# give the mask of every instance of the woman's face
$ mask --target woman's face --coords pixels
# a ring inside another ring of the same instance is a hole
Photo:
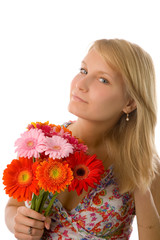
[[[120,74],[112,69],[105,61],[101,55],[99,54],[97,50],[93,48],[86,56],[82,62],[81,66],[80,71],[71,82],[70,99],[68,110],[75,115],[81,118],[94,121],[117,121],[122,114],[123,109],[126,105],[127,102],[125,86],[122,78]]]

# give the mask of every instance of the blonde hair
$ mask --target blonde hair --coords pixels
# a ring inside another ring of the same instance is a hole
[[[109,157],[113,159],[114,165],[114,173],[119,183],[120,191],[122,193],[130,191],[131,193],[137,185],[143,192],[150,186],[157,172],[157,168],[159,159],[156,149],[154,139],[155,141],[155,129],[157,118],[156,90],[155,83],[155,73],[153,63],[150,55],[137,45],[121,39],[102,39],[94,42],[90,49],[95,48],[110,66],[121,74],[125,83],[128,95],[136,102],[137,108],[129,114],[129,121],[126,121],[126,114],[124,113],[116,124],[107,135],[107,152]]]

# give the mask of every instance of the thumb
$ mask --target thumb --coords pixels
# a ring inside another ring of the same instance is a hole
[[[45,224],[45,228],[49,230],[50,228],[51,222],[51,218],[47,217],[46,216]]]

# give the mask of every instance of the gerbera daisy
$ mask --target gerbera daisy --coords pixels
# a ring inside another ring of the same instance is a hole
[[[70,144],[74,147],[74,151],[81,151],[86,152],[88,149],[87,145],[84,144],[82,140],[72,136],[66,135],[65,134],[64,138],[67,139]]]
[[[45,161],[40,163],[40,164],[37,168],[36,175],[39,180],[39,186],[46,191],[52,192],[53,194],[56,192],[60,192],[61,190],[65,191],[64,190],[71,182],[73,178],[73,174],[71,169],[68,167],[68,163],[64,162],[61,162],[61,161],[57,159],[53,160],[54,159],[49,159],[49,161]]]
[[[92,156],[88,155],[81,151],[82,152],[76,152],[72,155],[66,159],[73,172],[74,179],[73,180],[71,184],[68,188],[69,191],[74,190],[76,190],[78,195],[79,195],[82,193],[83,189],[86,191],[88,191],[88,186],[95,188],[97,183],[98,184],[99,184],[101,177],[101,176],[104,172],[104,167],[101,160],[97,159],[95,154]]]
[[[15,141],[15,146],[18,148],[14,151],[18,152],[18,156],[22,157],[26,157],[30,158],[33,157],[37,158],[41,155],[39,154],[44,151],[44,146],[45,148],[44,141],[45,143],[45,138],[44,134],[41,129],[37,129],[37,128],[35,129],[29,129],[31,130],[24,132],[25,133],[21,134],[21,138],[17,139],[16,143]]]
[[[54,132],[53,129],[55,126],[56,125],[51,124],[53,125],[49,124],[49,121],[48,121],[44,123],[38,122],[34,123],[36,122],[31,122],[31,124],[29,124],[27,128],[30,130],[31,129],[36,128],[41,129],[45,136],[52,137]]]
[[[63,126],[59,125],[54,125],[55,129],[56,134],[57,133],[60,133],[63,128],[63,132],[69,133],[72,137],[72,132],[67,128],[62,125]]]
[[[48,155],[49,153],[49,157],[54,159],[56,158],[60,159],[61,158],[68,157],[70,153],[73,153],[73,147],[69,142],[68,144],[67,140],[62,138],[63,137],[57,136],[56,135],[51,138],[47,137],[46,136],[46,141],[45,154]]]
[[[68,130],[68,129],[63,126],[64,127],[59,126],[57,127],[59,127],[58,130],[57,135],[62,137],[63,138],[67,140],[67,142],[71,144],[74,148],[73,150],[76,151],[81,151],[86,152],[88,149],[87,145],[85,145],[83,141],[81,139],[77,138],[74,136],[72,136],[72,132]],[[59,128],[61,127],[61,129]]]
[[[18,200],[18,201],[22,201],[31,200],[32,198],[32,193],[35,193],[37,196],[39,192],[38,182],[36,179],[35,174],[35,170],[33,167],[33,161],[32,159],[24,158],[19,158],[19,160],[15,159],[10,163],[4,171],[3,176],[3,183],[5,187],[6,194],[9,194],[9,196],[14,198]]]

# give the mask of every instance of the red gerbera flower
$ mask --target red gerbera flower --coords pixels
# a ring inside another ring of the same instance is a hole
[[[8,164],[6,169],[4,170],[3,177],[3,183],[5,187],[6,194],[9,194],[9,196],[14,198],[18,200],[18,201],[22,201],[31,200],[32,198],[32,193],[34,193],[38,196],[39,192],[38,182],[35,177],[35,170],[33,166],[33,162],[32,158],[28,159],[29,158],[19,158],[19,160],[15,159],[9,164]]]
[[[86,191],[88,191],[88,186],[95,188],[97,184],[99,184],[101,177],[101,176],[104,172],[104,167],[101,160],[97,159],[95,154],[92,156],[88,155],[81,151],[82,152],[76,152],[72,155],[66,159],[73,172],[74,179],[73,180],[71,184],[68,188],[69,191],[74,190],[76,190],[78,195],[79,195],[82,193],[83,189]]]

